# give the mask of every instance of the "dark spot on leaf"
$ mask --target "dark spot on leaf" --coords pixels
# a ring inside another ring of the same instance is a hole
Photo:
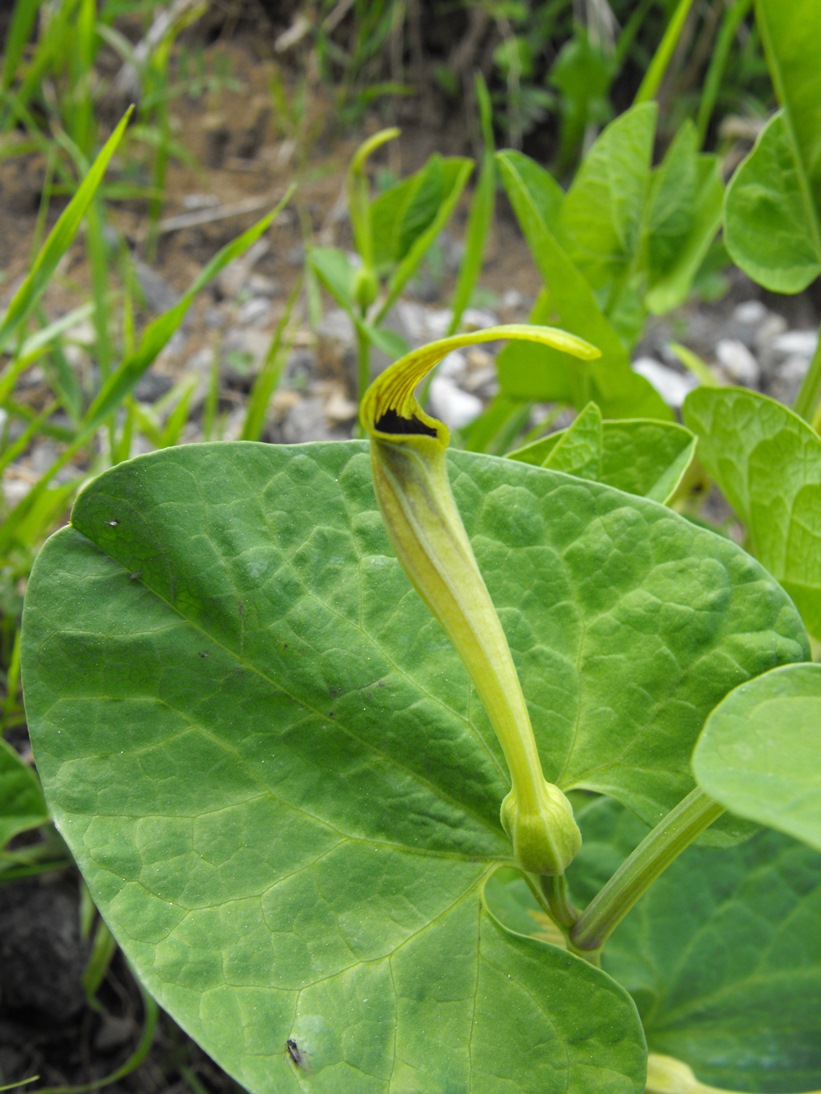
[[[335,711],[330,711],[328,715],[330,719],[335,717]]]
[[[302,1065],[303,1061],[303,1055],[297,1043],[294,1039],[289,1038],[286,1042],[286,1048],[292,1062],[298,1067]]]
[[[201,659],[205,659],[209,656],[208,655],[207,651],[200,651],[198,655]]]
[[[389,409],[375,422],[375,427],[378,431],[389,434],[404,435],[425,435],[437,438],[437,430],[427,425],[414,416],[409,419],[400,416],[393,409]]]
[[[283,650],[287,650],[289,648],[288,643],[283,643]]]
[[[107,526],[112,527],[116,527],[120,523],[118,519],[110,519],[105,522]]]
[[[385,687],[385,683],[381,680],[377,682],[377,686],[380,687]]]

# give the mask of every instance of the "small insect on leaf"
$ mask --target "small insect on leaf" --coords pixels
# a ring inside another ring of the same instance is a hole
[[[297,1042],[293,1039],[289,1038],[286,1042],[286,1048],[289,1056],[294,1065],[298,1067],[302,1066],[304,1063],[304,1058]]]

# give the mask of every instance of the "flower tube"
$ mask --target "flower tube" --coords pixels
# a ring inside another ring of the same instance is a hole
[[[563,331],[547,327],[508,325],[446,338],[408,354],[386,370],[368,389],[361,407],[362,424],[371,440],[371,464],[376,495],[390,540],[407,575],[433,615],[444,628],[465,665],[499,739],[510,773],[512,787],[501,805],[501,823],[511,841],[517,863],[528,872],[546,876],[561,875],[580,849],[581,837],[571,807],[563,792],[544,778],[529,715],[507,641],[474,556],[449,485],[445,455],[449,441],[448,427],[425,413],[413,395],[418,382],[450,351],[464,346],[501,339],[534,341],[590,361],[600,354],[593,346]]]

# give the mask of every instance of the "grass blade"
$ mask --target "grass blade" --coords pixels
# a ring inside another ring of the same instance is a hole
[[[83,433],[88,435],[114,413],[180,326],[196,295],[231,262],[243,253],[262,236],[289,200],[293,191],[292,186],[273,210],[244,233],[220,250],[197,277],[177,304],[147,326],[137,347],[106,380],[87,411]]]
[[[34,262],[28,275],[12,300],[0,324],[0,351],[4,348],[15,331],[27,318],[48,284],[55,271],[60,260],[74,240],[91,201],[101,182],[110,161],[122,137],[133,109],[129,108],[104,146],[69,204],[61,215]]]
[[[655,99],[681,35],[683,28],[692,6],[692,0],[680,0],[674,13],[635,97],[634,104]]]
[[[286,353],[293,341],[290,337],[284,347],[283,342],[294,307],[302,286],[299,278],[289,297],[282,315],[278,323],[270,346],[260,371],[254,383],[248,402],[248,408],[240,439],[256,441],[261,439],[269,403],[281,376]]]
[[[461,318],[468,304],[481,272],[485,243],[493,219],[497,178],[492,123],[492,109],[488,92],[481,74],[476,75],[476,91],[479,107],[484,146],[481,164],[481,171],[472,202],[466,230],[466,245],[452,301],[452,317],[447,334],[453,334],[457,332]]]

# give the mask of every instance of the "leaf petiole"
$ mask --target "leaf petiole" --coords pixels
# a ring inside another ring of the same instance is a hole
[[[709,798],[700,788],[696,788],[665,816],[620,866],[582,913],[571,930],[569,940],[575,950],[583,952],[600,950],[611,933],[655,880],[687,846],[724,812],[723,808]]]

